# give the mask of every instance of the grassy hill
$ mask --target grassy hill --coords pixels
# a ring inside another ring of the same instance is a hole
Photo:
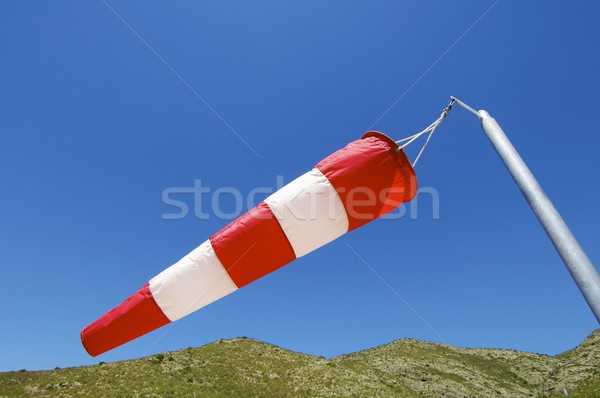
[[[573,350],[554,357],[510,350],[488,349],[468,349],[408,339],[404,339],[371,349],[329,359],[294,352],[252,339],[242,338],[218,341],[201,347],[166,353],[134,360],[92,366],[32,372],[26,371],[0,373],[0,397],[46,396],[59,397],[85,396],[122,397],[229,397],[233,396],[256,397],[361,397],[374,396],[397,397],[518,397],[563,396],[563,388],[568,389],[570,397],[600,397],[600,328]]]

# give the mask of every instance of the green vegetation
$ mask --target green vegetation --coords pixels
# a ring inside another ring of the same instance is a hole
[[[202,347],[155,355],[144,358],[114,363],[101,363],[93,366],[30,372],[24,371],[0,373],[0,397],[74,397],[78,396],[111,397],[361,397],[369,396],[388,397],[530,397],[563,396],[563,389],[567,389],[572,397],[600,397],[600,329],[575,349],[554,357],[510,350],[486,349],[468,349],[407,339],[400,340],[375,348],[329,359],[297,353],[255,340],[244,338],[218,341]]]

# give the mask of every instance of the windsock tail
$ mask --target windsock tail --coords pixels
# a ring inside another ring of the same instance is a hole
[[[81,340],[84,347],[89,354],[94,357],[148,333],[170,322],[156,303],[150,291],[148,282],[141,289],[115,308],[105,314],[97,320],[84,328],[81,333]]]

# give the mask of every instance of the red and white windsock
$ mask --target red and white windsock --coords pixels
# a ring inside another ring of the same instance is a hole
[[[398,145],[382,133],[368,132],[359,140],[355,141],[321,161],[315,168],[286,185],[255,207],[229,224],[179,261],[153,278],[137,292],[111,311],[83,329],[80,337],[89,355],[96,356],[183,317],[240,288],[343,235],[393,210],[416,195],[417,183],[415,172],[403,151],[397,151]]]

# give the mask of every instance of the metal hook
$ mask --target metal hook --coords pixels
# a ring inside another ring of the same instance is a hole
[[[452,107],[456,101],[456,99],[452,97],[451,101],[450,102],[447,107],[443,110],[441,117],[442,115],[442,119],[443,118],[447,117],[452,108]]]

